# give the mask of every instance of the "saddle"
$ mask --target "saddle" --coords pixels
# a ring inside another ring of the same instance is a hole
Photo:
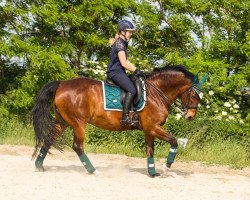
[[[134,105],[138,103],[140,100],[142,96],[143,92],[143,88],[144,84],[141,78],[140,78],[133,74],[129,75],[129,77],[130,79],[134,85],[136,89],[136,95],[133,101],[133,103]],[[103,81],[107,84],[112,87],[120,87],[116,85],[112,80],[112,79],[107,76],[105,80]],[[124,100],[126,93],[125,91],[121,89],[121,97],[120,95],[121,104],[123,105]]]

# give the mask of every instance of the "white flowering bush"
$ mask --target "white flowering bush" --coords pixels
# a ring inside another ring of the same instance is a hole
[[[80,71],[79,74],[92,78],[98,80],[104,80],[106,76],[107,67],[107,63],[103,62],[91,61],[87,61],[85,65],[81,65]]]
[[[239,107],[240,102],[237,102],[237,100],[231,97],[229,97],[224,101],[219,100],[219,99],[217,96],[215,91],[211,90],[209,90],[205,96],[205,97],[201,105],[202,105],[201,111],[206,114],[209,114],[205,116],[207,117],[208,115],[210,119],[222,120],[233,121],[243,122],[242,117],[240,113],[240,105]]]

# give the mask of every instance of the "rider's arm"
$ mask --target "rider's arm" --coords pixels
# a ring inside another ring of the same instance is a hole
[[[125,51],[119,51],[118,54],[119,59],[122,66],[126,69],[133,72],[137,69],[136,68],[131,62],[130,64],[130,61],[126,59],[126,56]]]

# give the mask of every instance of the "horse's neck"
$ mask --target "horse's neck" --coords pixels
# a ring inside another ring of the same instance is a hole
[[[190,87],[190,81],[185,78],[183,74],[179,73],[175,73],[177,74],[168,74],[156,76],[149,81],[153,84],[167,96],[173,100],[175,100],[186,90]]]

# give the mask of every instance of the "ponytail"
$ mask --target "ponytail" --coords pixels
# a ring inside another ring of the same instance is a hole
[[[119,38],[119,33],[116,33],[115,37],[109,39],[109,44],[112,45],[116,42],[115,41]]]

